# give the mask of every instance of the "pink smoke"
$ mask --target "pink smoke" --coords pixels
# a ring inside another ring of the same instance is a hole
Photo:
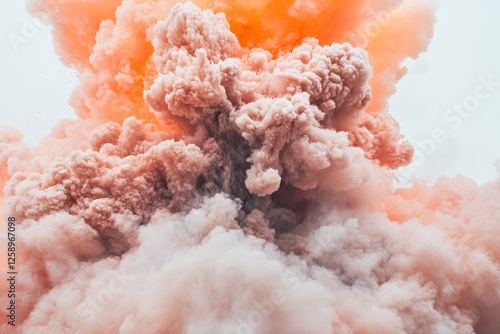
[[[15,129],[0,130],[0,182],[3,187],[3,216],[16,216],[19,239],[18,326],[13,330],[2,323],[2,330],[17,333],[374,333],[496,333],[500,328],[500,247],[497,241],[500,188],[498,182],[480,186],[465,177],[441,178],[433,187],[418,182],[408,189],[394,189],[391,169],[410,163],[413,150],[399,132],[398,124],[388,113],[385,101],[404,72],[400,62],[424,50],[432,33],[432,9],[427,2],[339,1],[332,7],[329,1],[264,1],[253,4],[252,11],[276,13],[276,20],[267,23],[249,15],[239,2],[218,2],[132,1],[118,2],[35,0],[30,3],[34,14],[47,13],[53,26],[56,49],[65,64],[78,70],[80,83],[70,100],[81,120],[61,122],[36,148],[29,148]],[[370,11],[397,10],[390,25],[377,36],[359,42],[352,32],[370,18]],[[337,20],[338,33],[323,32],[325,17],[340,8],[352,8],[351,16]],[[298,41],[293,29],[317,18],[317,25],[305,30],[312,35]],[[268,46],[274,38],[262,38],[272,29],[284,40],[278,51]],[[402,47],[390,55],[382,47],[390,36]],[[243,27],[255,33],[255,40],[242,36]]]

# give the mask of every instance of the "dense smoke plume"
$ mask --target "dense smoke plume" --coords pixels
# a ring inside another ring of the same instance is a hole
[[[500,183],[479,186],[465,177],[441,178],[433,187],[417,182],[407,189],[395,189],[392,170],[410,163],[414,151],[400,133],[397,122],[388,114],[386,101],[405,72],[401,62],[424,51],[432,37],[433,5],[426,1],[353,0],[203,1],[180,3],[171,0],[123,1],[30,0],[29,7],[33,14],[50,20],[56,50],[64,64],[77,70],[80,82],[69,101],[81,119],[61,122],[37,147],[28,147],[15,129],[0,130],[0,182],[3,189],[3,216],[15,216],[18,222],[19,250],[18,314],[14,333],[267,333],[271,334],[384,333],[496,333],[500,331],[500,245],[496,239],[500,231]],[[378,21],[377,30],[365,28]],[[3,324],[2,332],[13,329]]]

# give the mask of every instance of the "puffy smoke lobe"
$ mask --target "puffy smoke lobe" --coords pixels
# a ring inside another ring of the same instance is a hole
[[[290,52],[273,59],[270,53],[261,49],[255,49],[241,59],[231,57],[241,48],[223,16],[201,11],[192,4],[174,7],[166,21],[155,26],[155,33],[160,36],[152,41],[156,51],[153,55],[159,75],[145,95],[146,100],[154,110],[167,119],[175,116],[183,118],[193,125],[202,125],[211,137],[216,137],[226,145],[228,132],[241,136],[238,145],[252,152],[246,160],[249,164],[245,186],[250,193],[260,196],[270,195],[278,190],[282,181],[303,190],[315,188],[323,174],[335,170],[347,168],[358,157],[362,158],[362,150],[350,146],[347,131],[336,131],[336,127],[342,127],[344,120],[337,114],[356,119],[370,99],[370,89],[367,83],[370,71],[365,53],[346,44],[321,47],[315,39],[306,40]]]
[[[498,183],[479,186],[464,177],[440,180],[432,187],[418,183],[407,189],[393,189],[390,170],[410,162],[413,149],[403,140],[396,121],[388,114],[385,101],[404,72],[400,62],[424,50],[432,31],[432,13],[428,3],[407,1],[287,1],[178,3],[170,1],[81,2],[31,1],[33,13],[45,13],[53,26],[56,49],[64,63],[79,70],[80,84],[70,100],[82,120],[61,122],[36,148],[27,147],[16,129],[0,130],[0,179],[3,189],[3,215],[17,217],[19,241],[18,324],[13,332],[30,333],[348,333],[496,333],[500,328],[496,315],[500,310],[500,249],[495,237],[500,231],[497,200],[500,196]],[[361,36],[355,32],[383,12],[392,17],[376,34]]]

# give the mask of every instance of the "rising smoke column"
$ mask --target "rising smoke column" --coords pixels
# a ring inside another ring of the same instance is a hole
[[[410,333],[495,333],[499,325],[495,316],[500,309],[500,248],[495,239],[498,232],[498,183],[480,186],[465,178],[441,179],[433,188],[416,182],[410,189],[393,189],[391,169],[410,162],[413,149],[403,139],[385,104],[404,71],[400,63],[424,50],[432,33],[433,13],[428,2],[398,1],[286,1],[177,3],[173,1],[35,1],[30,2],[33,13],[46,15],[54,27],[54,43],[63,63],[78,70],[80,84],[69,100],[82,120],[61,122],[37,148],[27,147],[14,129],[0,131],[3,214],[17,217],[20,247],[18,333]],[[391,18],[376,34],[360,36],[357,32],[381,13]]]

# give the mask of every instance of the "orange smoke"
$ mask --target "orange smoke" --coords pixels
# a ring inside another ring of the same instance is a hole
[[[322,46],[334,43],[348,42],[356,46],[365,47],[369,54],[370,63],[373,67],[373,77],[370,83],[373,90],[373,98],[368,109],[374,113],[386,109],[385,101],[395,92],[395,84],[405,73],[405,69],[400,66],[407,57],[415,58],[426,49],[433,32],[434,13],[432,4],[426,1],[370,0],[313,0],[264,0],[252,2],[244,1],[217,1],[195,0],[196,4],[225,14],[231,26],[231,30],[238,38],[241,45],[248,48],[261,47],[276,55],[281,52],[290,50],[301,43],[304,38],[309,37],[317,38]]]
[[[195,4],[203,8],[224,13],[241,46],[250,49],[256,47],[264,48],[276,55],[300,44],[305,37],[315,37],[321,45],[328,45],[334,42],[349,42],[355,46],[366,47],[369,52],[369,59],[374,71],[370,83],[373,88],[373,98],[367,110],[374,112],[385,110],[385,102],[394,92],[395,83],[406,73],[400,64],[408,57],[415,57],[425,49],[432,34],[434,16],[430,4],[424,1],[378,0],[317,0],[313,1],[297,0],[224,1],[196,0]],[[95,0],[76,2],[65,0],[32,0],[29,7],[36,15],[48,17],[55,28],[53,33],[56,50],[65,64],[77,69],[81,84],[73,94],[70,103],[82,118],[121,122],[131,116],[153,123],[171,132],[177,132],[180,125],[171,122],[159,121],[144,102],[143,93],[157,74],[151,62],[153,50],[151,43],[152,29],[156,23],[167,15],[171,7],[179,1],[137,0],[121,5],[121,1],[115,0],[97,4]]]
[[[242,46],[247,48],[260,47],[268,50],[276,54],[281,51],[288,50],[300,44],[305,37],[316,37],[322,45],[329,44],[333,42],[355,42],[354,30],[362,23],[380,10],[390,10],[399,2],[392,0],[379,0],[375,1],[355,0],[315,0],[311,1],[303,0],[264,0],[252,2],[244,1],[216,1],[196,0],[196,4],[202,7],[209,8],[217,12],[224,12],[230,24],[232,30],[237,36]]]
[[[76,2],[68,0],[33,0],[28,3],[28,7],[34,15],[49,20],[54,27],[53,34],[55,49],[64,64],[77,70],[80,83],[70,98],[70,104],[81,118],[97,120],[101,122],[114,121],[121,123],[128,117],[133,116],[158,126],[163,130],[175,133],[180,129],[179,125],[168,121],[160,122],[150,111],[143,98],[143,91],[148,88],[148,84],[156,74],[150,60],[153,50],[148,34],[156,22],[162,17],[166,16],[172,4],[160,11],[158,1],[139,1],[122,5],[122,1],[116,0],[103,2],[92,0]],[[138,7],[133,12],[129,10],[129,6]]]
[[[392,96],[395,92],[395,86],[401,77],[406,73],[406,69],[401,65],[403,61],[409,57],[416,58],[420,53],[426,49],[433,34],[433,23],[435,19],[431,4],[425,1],[407,1],[397,10],[389,13],[388,21],[385,27],[381,26],[376,31],[377,33],[369,37],[369,41],[366,49],[369,53],[370,63],[374,70],[374,76],[370,82],[373,92],[373,98],[369,106],[368,111],[376,112],[387,109],[386,101],[388,97]]]

